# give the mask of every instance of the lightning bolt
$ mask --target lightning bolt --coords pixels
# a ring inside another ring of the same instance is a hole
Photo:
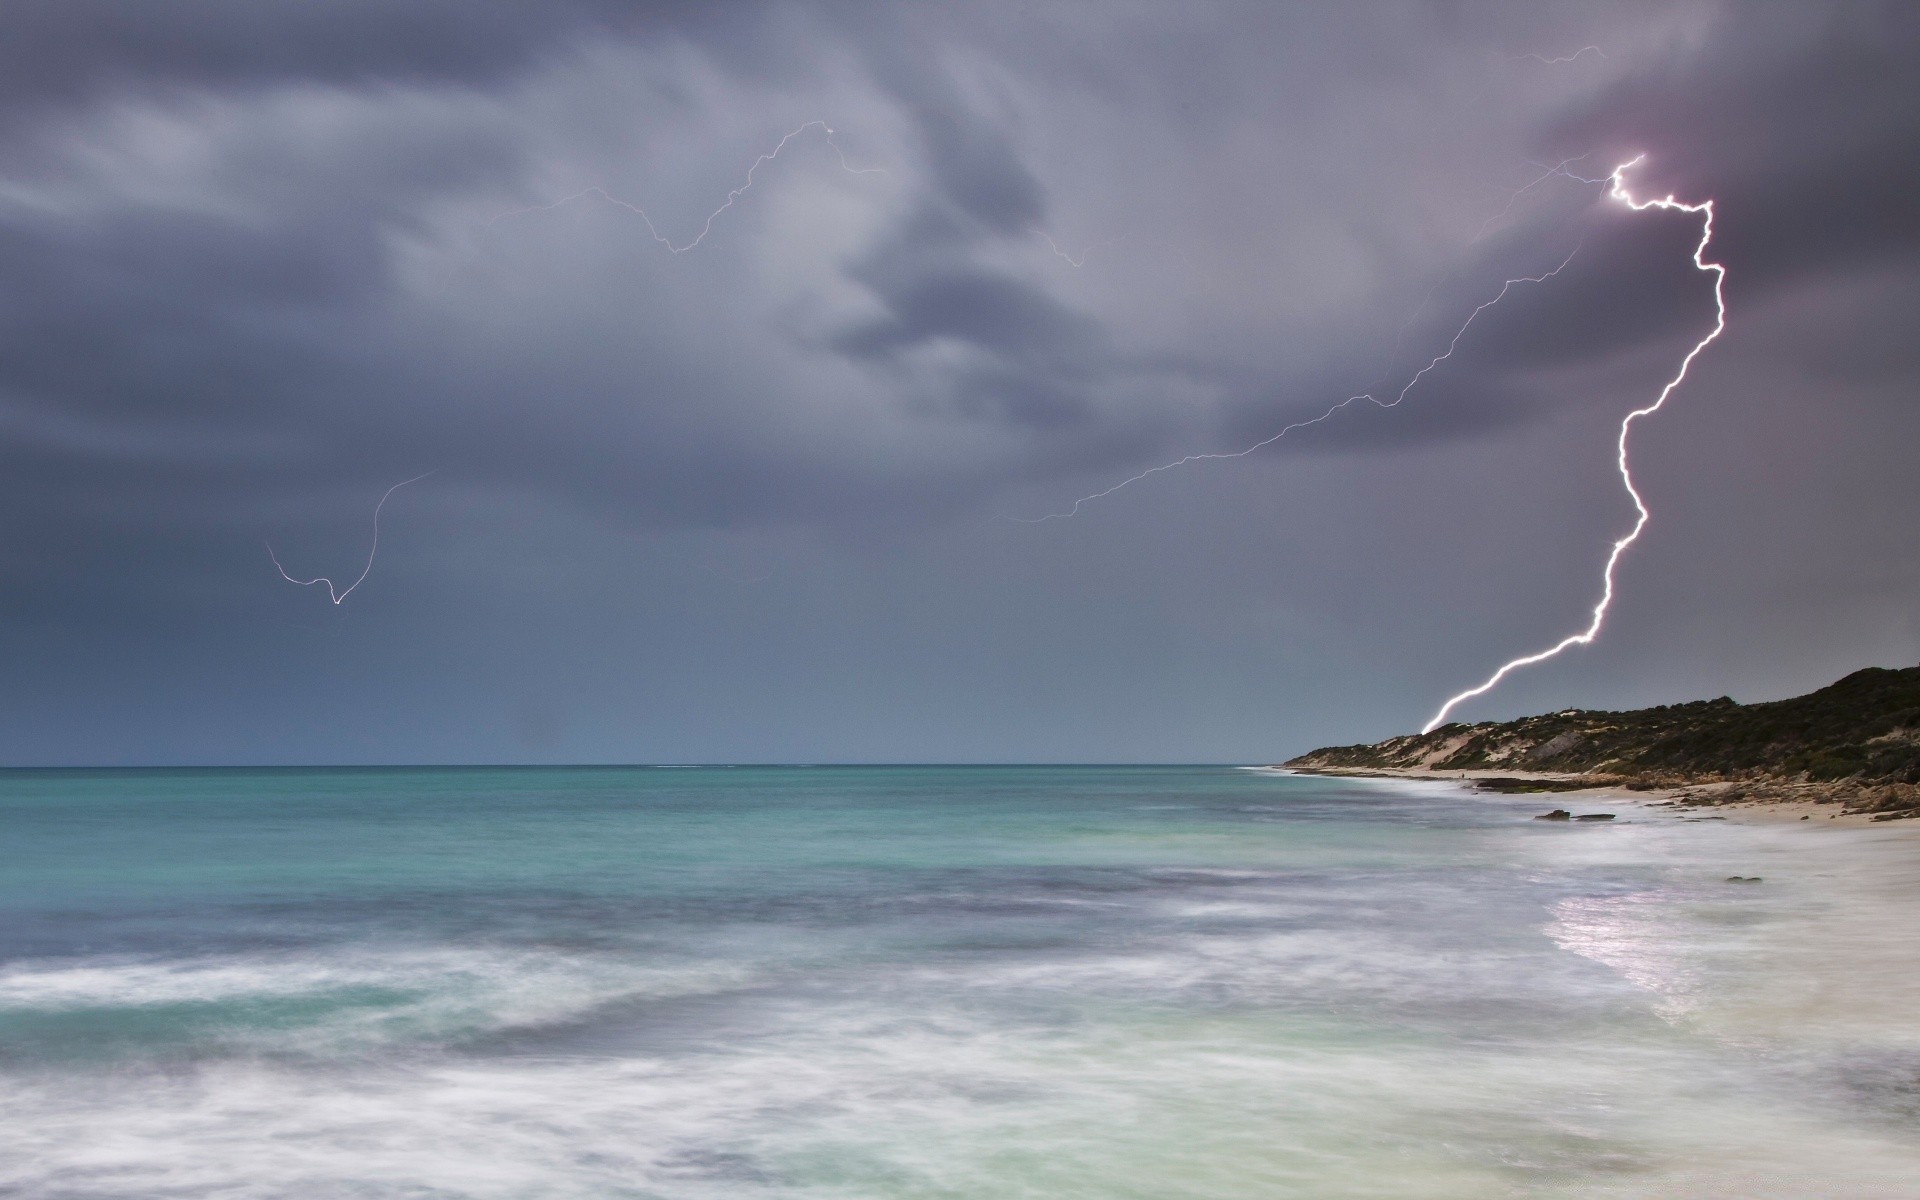
[[[851,165],[842,149],[833,139],[834,129],[821,119],[806,122],[789,132],[769,151],[760,155],[749,167],[743,182],[727,193],[725,200],[707,216],[699,231],[689,242],[678,245],[660,232],[642,208],[616,197],[598,185],[551,202],[498,214],[486,223],[490,227],[502,219],[555,210],[578,200],[594,197],[639,216],[653,238],[675,256],[697,248],[711,231],[715,221],[753,186],[755,174],[761,166],[777,157],[792,140],[811,129],[818,128],[827,144],[834,150],[843,170],[853,175],[886,174],[885,168],[856,168]]]
[[[379,533],[379,514],[388,498],[397,490],[425,478],[434,473],[430,471],[395,484],[387,490],[376,505],[373,515],[373,540],[365,566],[359,577],[342,591],[336,591],[333,583],[328,577],[318,577],[302,580],[290,576],[277,558],[269,542],[267,546],[270,558],[284,580],[302,586],[310,586],[321,583],[326,584],[331,602],[338,607],[369,575],[377,553]]]
[[[1007,517],[1003,519],[1031,524],[1075,516],[1086,505],[1157,474],[1195,462],[1245,457],[1278,441],[1294,431],[1323,423],[1351,405],[1364,401],[1385,409],[1397,407],[1426,375],[1452,356],[1462,339],[1481,313],[1497,304],[1517,285],[1544,283],[1564,270],[1581,248],[1577,245],[1558,265],[1541,274],[1507,279],[1493,297],[1474,308],[1454,334],[1443,351],[1418,370],[1390,400],[1383,400],[1370,393],[1356,394],[1334,404],[1317,416],[1287,425],[1271,435],[1240,450],[1191,454],[1174,461],[1152,467],[1101,491],[1076,500],[1069,510],[1033,518]]]
[[[1455,706],[1490,691],[1514,670],[1551,659],[1572,646],[1591,644],[1599,634],[1615,592],[1614,570],[1625,551],[1636,541],[1650,520],[1650,512],[1634,485],[1629,466],[1628,442],[1633,422],[1658,412],[1672,393],[1684,381],[1693,362],[1724,330],[1727,321],[1723,291],[1726,272],[1724,265],[1703,258],[1713,234],[1714,203],[1711,199],[1692,204],[1680,202],[1672,195],[1638,202],[1625,187],[1625,173],[1644,159],[1644,154],[1615,168],[1610,177],[1609,195],[1637,213],[1652,208],[1701,215],[1703,232],[1691,258],[1699,271],[1714,274],[1715,325],[1684,357],[1675,375],[1668,381],[1651,404],[1631,411],[1622,421],[1617,440],[1617,463],[1621,479],[1638,515],[1630,531],[1614,542],[1603,572],[1603,590],[1586,629],[1565,638],[1546,650],[1514,659],[1499,668],[1481,684],[1451,697],[1422,729],[1423,734],[1440,727]]]
[[[1514,61],[1518,61],[1530,59],[1548,65],[1555,65],[1573,62],[1590,52],[1595,54],[1603,59],[1607,57],[1599,47],[1594,45],[1586,45],[1570,55],[1549,58],[1537,53],[1529,53],[1515,56]]]
[[[1085,248],[1078,259],[1066,251],[1044,230],[1034,228],[1029,231],[1036,234],[1045,240],[1055,255],[1065,260],[1077,269],[1084,266],[1088,256],[1095,249],[1116,244],[1113,240],[1109,239],[1093,243]]]

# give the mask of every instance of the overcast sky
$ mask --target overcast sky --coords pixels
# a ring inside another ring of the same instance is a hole
[[[1920,273],[1920,20],[1906,4],[632,3],[477,0],[14,0],[0,22],[0,763],[667,761],[1259,761],[1418,728],[1447,696],[1585,624],[1607,548],[1634,516],[1612,461],[1619,419],[1650,400],[1714,319],[1710,279],[1690,264],[1698,218],[1629,211],[1588,182],[1636,153],[1639,191],[1715,201],[1730,323],[1662,413],[1635,426],[1632,463],[1654,520],[1620,567],[1617,604],[1599,642],[1517,675],[1459,716],[1798,693],[1859,667],[1920,661]],[[1196,461],[1038,519],[1174,458],[1242,449],[1359,392],[1390,400],[1506,279],[1554,274],[1511,289],[1393,409],[1360,402],[1250,455]],[[386,500],[373,570],[342,605],[279,574],[354,581],[385,490],[429,470]]]

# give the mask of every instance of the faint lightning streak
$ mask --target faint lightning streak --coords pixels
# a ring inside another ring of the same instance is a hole
[[[1597,45],[1588,45],[1581,48],[1570,55],[1549,58],[1537,53],[1531,53],[1515,56],[1515,60],[1530,59],[1549,65],[1555,65],[1573,62],[1589,52],[1593,53],[1602,58],[1606,58],[1604,53]]]
[[[1674,377],[1668,381],[1651,404],[1631,411],[1622,421],[1617,441],[1617,465],[1625,488],[1638,513],[1631,531],[1614,542],[1603,572],[1603,592],[1586,630],[1569,636],[1548,649],[1507,662],[1482,683],[1449,699],[1421,731],[1429,733],[1444,723],[1451,710],[1464,701],[1485,694],[1501,682],[1511,671],[1550,659],[1574,645],[1589,645],[1597,638],[1614,595],[1614,571],[1625,550],[1634,543],[1650,520],[1650,513],[1634,485],[1629,469],[1628,440],[1633,422],[1659,411],[1673,391],[1684,381],[1695,358],[1722,333],[1727,323],[1723,291],[1726,272],[1724,264],[1705,261],[1704,256],[1713,234],[1714,203],[1711,199],[1695,204],[1680,203],[1671,193],[1663,198],[1636,202],[1624,186],[1625,173],[1644,159],[1644,154],[1615,168],[1610,177],[1609,195],[1637,212],[1652,208],[1703,215],[1702,234],[1692,256],[1696,269],[1713,274],[1716,318],[1713,328],[1687,353]]]
[[[1115,244],[1112,239],[1095,242],[1085,248],[1077,260],[1066,251],[1044,230],[1036,228],[1029,230],[1045,240],[1055,255],[1065,260],[1077,269],[1084,266],[1088,256],[1095,249]]]
[[[887,173],[880,167],[858,168],[852,167],[840,146],[833,139],[834,129],[822,121],[813,119],[789,132],[769,151],[760,155],[749,167],[742,184],[728,192],[724,202],[707,216],[697,235],[683,245],[676,245],[656,228],[650,217],[642,208],[614,196],[601,187],[595,186],[548,203],[500,213],[486,223],[489,227],[505,218],[550,211],[582,199],[597,196],[608,203],[639,216],[654,240],[678,256],[699,246],[720,216],[734,205],[737,199],[753,186],[755,174],[760,166],[778,156],[790,141],[812,128],[820,128],[826,142],[835,152],[844,171],[857,175]]]
[[[1451,356],[1462,338],[1482,312],[1500,302],[1514,286],[1524,283],[1541,283],[1561,273],[1581,248],[1577,245],[1561,263],[1540,275],[1507,279],[1497,294],[1474,309],[1455,333],[1444,350],[1416,372],[1391,400],[1382,400],[1369,393],[1356,394],[1334,404],[1318,416],[1290,424],[1264,439],[1237,451],[1192,454],[1148,469],[1099,492],[1077,499],[1069,510],[1034,518],[1006,517],[1002,519],[1032,524],[1075,516],[1083,506],[1157,474],[1194,462],[1244,457],[1274,443],[1293,431],[1325,422],[1342,410],[1360,401],[1367,401],[1381,408],[1396,408],[1426,375]]]
[[[336,592],[334,583],[326,576],[303,580],[290,576],[277,558],[270,543],[266,543],[270,558],[283,578],[289,582],[302,586],[310,586],[320,583],[326,584],[332,603],[337,606],[368,577],[377,554],[380,512],[389,497],[397,490],[425,478],[434,473],[430,471],[393,485],[387,490],[376,505],[373,515],[373,539],[366,564],[360,576],[344,590]]]
[[[1567,168],[1572,163],[1581,161],[1590,156],[1591,152],[1563,160],[1517,190],[1510,196],[1505,206],[1486,220],[1468,244],[1477,243],[1495,223],[1505,218],[1521,197],[1549,179],[1559,176],[1584,184],[1600,184],[1609,182],[1608,178],[1589,179],[1572,173]]]
[[[1382,374],[1369,386],[1378,386],[1387,382],[1399,357],[1408,333],[1431,301],[1438,288],[1437,284],[1430,288],[1419,304],[1415,307],[1401,326],[1391,349],[1384,361]]]

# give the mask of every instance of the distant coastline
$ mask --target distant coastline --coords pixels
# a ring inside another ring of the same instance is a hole
[[[1696,814],[1704,808],[1769,820],[1821,818],[1850,824],[1920,818],[1920,666],[1893,670],[1869,667],[1805,696],[1745,706],[1726,698],[1620,712],[1571,709],[1512,721],[1446,725],[1426,734],[1405,735],[1370,744],[1320,748],[1289,760],[1281,767],[1302,773],[1450,781],[1505,793],[1569,793],[1582,798]]]

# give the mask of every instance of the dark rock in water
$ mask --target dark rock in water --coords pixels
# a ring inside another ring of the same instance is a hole
[[[1615,814],[1609,813],[1593,813],[1591,814],[1582,814],[1573,819],[1583,821],[1609,821],[1615,819]]]
[[[1571,819],[1571,814],[1568,810],[1560,809],[1556,809],[1547,813],[1538,815],[1533,819],[1540,820],[1551,820],[1562,821]]]
[[[1755,883],[1762,882],[1762,877],[1749,877],[1736,875],[1727,877],[1725,882],[1734,883]]]

